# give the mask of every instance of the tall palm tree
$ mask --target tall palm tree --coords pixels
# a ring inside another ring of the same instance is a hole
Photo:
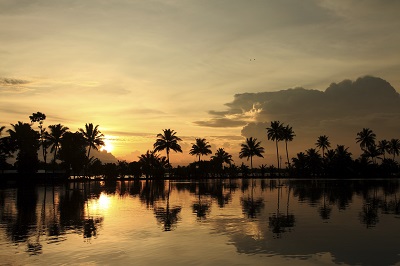
[[[331,147],[330,144],[330,140],[329,142],[328,136],[324,135],[322,135],[318,137],[316,144],[315,144],[317,148],[322,149],[322,157],[324,160],[325,156],[325,149],[327,149]]]
[[[94,127],[92,123],[88,123],[90,124],[85,124],[85,129],[80,128],[79,130],[83,135],[85,139],[87,144],[89,147],[87,155],[87,160],[89,160],[90,152],[92,147],[94,150],[98,150],[99,147],[104,146],[104,136],[98,129],[99,124]]]
[[[288,125],[285,127],[283,127],[282,132],[282,138],[285,142],[286,150],[287,159],[287,163],[288,167],[290,167],[290,163],[288,153],[288,147],[287,143],[290,141],[293,141],[293,139],[296,135],[294,133],[293,128]]]
[[[219,148],[216,152],[215,155],[212,156],[211,159],[218,163],[219,166],[222,170],[222,165],[225,163],[229,165],[231,165],[232,161],[232,155],[231,155],[224,150],[223,148]]]
[[[253,167],[252,160],[253,156],[261,157],[263,158],[262,152],[263,153],[264,153],[264,149],[261,145],[261,142],[257,142],[257,139],[252,137],[248,138],[246,138],[246,142],[243,144],[241,144],[241,150],[239,154],[239,158],[242,158],[247,157],[247,159],[248,161],[250,157],[250,162],[251,170]]]
[[[189,154],[198,156],[199,158],[199,163],[200,161],[201,155],[207,155],[212,153],[212,151],[210,149],[211,147],[208,142],[204,139],[196,138],[196,143],[193,143],[190,151]]]
[[[46,140],[46,136],[47,132],[45,127],[43,126],[43,122],[46,118],[46,115],[40,112],[36,112],[29,116],[30,120],[32,123],[36,122],[40,123],[38,127],[40,131],[40,144],[42,147],[42,154],[45,165],[46,167],[47,161],[47,153],[48,143]]]
[[[378,142],[378,146],[377,147],[380,153],[381,154],[383,155],[383,159],[387,159],[385,157],[386,151],[387,153],[390,149],[389,141],[388,141],[384,139]]]
[[[271,140],[276,142],[277,161],[277,164],[279,170],[280,168],[279,151],[278,146],[278,142],[282,140],[283,138],[282,139],[283,124],[278,121],[271,121],[270,127],[266,128],[267,130],[267,134],[268,140]]]
[[[391,139],[389,143],[389,150],[390,152],[388,153],[393,155],[393,161],[395,158],[395,156],[399,156],[400,152],[400,139]]]
[[[164,150],[166,150],[167,158],[167,162],[169,165],[169,154],[170,150],[172,150],[176,152],[182,152],[181,146],[178,143],[178,141],[182,141],[178,136],[177,138],[176,133],[174,130],[168,129],[164,129],[162,135],[161,133],[157,135],[157,139],[153,146],[154,146],[154,151],[156,152]]]
[[[18,149],[17,160],[17,165],[19,173],[32,173],[36,172],[39,164],[37,152],[40,146],[39,137],[40,137],[38,132],[32,129],[30,124],[21,122],[20,121],[16,124],[11,124],[13,128],[8,130],[10,143],[10,149],[14,151]]]
[[[53,166],[54,164],[55,166],[56,160],[57,152],[60,147],[63,136],[68,130],[70,128],[64,126],[60,124],[55,124],[57,125],[50,125],[49,127],[50,131],[51,132],[45,135],[45,139],[48,141],[50,146],[51,146],[51,150],[49,151],[54,152]],[[54,169],[53,167],[53,171],[54,173]]]
[[[360,143],[360,148],[364,151],[370,147],[371,146],[375,145],[376,134],[370,129],[368,128],[363,128],[362,131],[361,131],[357,133],[356,142],[359,143]]]

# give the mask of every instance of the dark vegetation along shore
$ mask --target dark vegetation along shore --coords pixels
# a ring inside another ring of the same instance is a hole
[[[239,157],[246,158],[249,164],[236,165],[233,161],[232,156],[222,148],[218,148],[210,160],[202,160],[202,156],[213,154],[211,147],[205,138],[196,138],[188,154],[196,156],[196,161],[186,166],[172,167],[169,160],[170,151],[181,152],[180,139],[174,130],[168,129],[157,135],[153,148],[140,156],[137,161],[130,162],[124,161],[103,164],[100,160],[91,156],[91,151],[97,150],[104,145],[104,135],[99,131],[99,126],[89,123],[75,132],[70,132],[69,128],[60,124],[45,126],[46,115],[37,111],[30,116],[30,123],[19,122],[13,125],[8,129],[4,126],[0,127],[0,172],[2,180],[19,179],[33,179],[52,178],[56,177],[60,179],[93,178],[115,179],[132,178],[168,178],[173,179],[260,177],[271,177],[276,176],[298,178],[322,177],[339,178],[361,178],[400,177],[400,169],[399,164],[396,160],[400,151],[400,140],[396,138],[388,140],[378,140],[374,132],[368,128],[364,128],[359,132],[355,134],[355,140],[360,146],[362,153],[359,158],[353,159],[352,155],[344,145],[331,146],[328,136],[324,135],[318,137],[314,146],[290,159],[288,153],[288,145],[296,136],[292,127],[277,121],[271,121],[270,125],[266,130],[268,139],[276,144],[276,151],[277,167],[265,164],[253,169],[253,156],[263,157],[264,149],[256,138],[249,137],[241,146]],[[278,148],[281,141],[285,143],[284,164]],[[9,164],[9,159],[15,157],[15,164]]]

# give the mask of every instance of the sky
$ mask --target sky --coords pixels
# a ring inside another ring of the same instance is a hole
[[[256,136],[266,150],[265,158],[254,163],[276,164],[274,143],[266,139],[265,128],[274,119],[293,126],[296,137],[289,147],[290,157],[305,149],[313,147],[318,136],[328,134],[332,145],[345,144],[355,156],[361,151],[355,143],[356,133],[367,126],[377,134],[377,139],[400,138],[400,112],[399,107],[400,73],[400,2],[393,0],[307,0],[303,1],[289,0],[240,1],[236,0],[151,0],[145,1],[123,0],[109,1],[13,0],[0,0],[0,124],[9,127],[18,121],[29,122],[29,115],[39,111],[47,115],[45,125],[62,123],[74,132],[88,123],[97,124],[106,138],[108,157],[131,161],[152,148],[157,134],[168,128],[175,130],[182,141],[183,154],[171,154],[171,163],[184,165],[197,159],[187,154],[196,138],[207,138],[214,152],[221,147],[232,154],[236,164],[241,164],[237,154],[246,137]]]

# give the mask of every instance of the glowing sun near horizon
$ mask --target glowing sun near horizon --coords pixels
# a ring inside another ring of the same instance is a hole
[[[109,139],[104,139],[104,143],[105,145],[100,148],[101,151],[105,151],[104,150],[108,152],[109,153],[111,153],[114,149],[114,145],[113,145],[111,140]]]

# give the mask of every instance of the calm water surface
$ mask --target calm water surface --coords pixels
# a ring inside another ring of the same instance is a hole
[[[61,185],[33,186],[0,188],[0,264],[23,265],[55,265],[59,264],[166,265],[322,265],[400,265],[400,180],[273,180],[267,179],[239,180],[208,180],[199,182],[159,181],[131,181],[76,183]]]

